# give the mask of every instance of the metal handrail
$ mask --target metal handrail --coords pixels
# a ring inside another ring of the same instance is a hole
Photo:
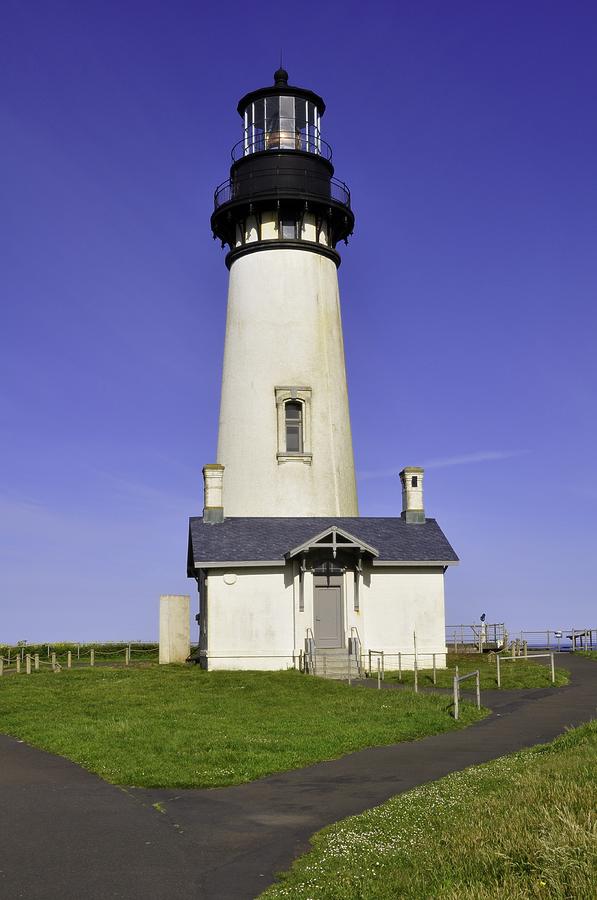
[[[307,665],[310,674],[315,674],[316,661],[316,657],[315,653],[316,649],[315,641],[312,629],[308,626],[306,629],[305,644],[305,654],[308,661]]]
[[[362,677],[362,644],[357,626],[351,626],[349,657],[352,649],[352,655],[354,655],[356,660],[358,674]]]
[[[311,134],[296,133],[289,142],[288,133],[283,130],[278,132],[264,133],[248,142],[245,137],[234,145],[231,151],[232,160],[236,161],[255,153],[277,152],[281,150],[300,151],[320,156],[328,160],[332,160],[332,147],[320,137],[319,133]]]
[[[293,169],[280,171],[276,166],[254,174],[250,177],[244,178],[228,179],[216,187],[214,194],[214,209],[234,200],[251,199],[261,196],[283,197],[308,194],[328,200],[339,202],[350,208],[351,203],[350,190],[345,183],[333,177],[319,177],[300,169]],[[272,179],[278,176],[285,178],[290,176],[300,185],[296,187],[286,185],[279,187],[272,186]],[[266,182],[266,187],[260,188],[259,182],[263,178]]]
[[[481,709],[480,692],[480,672],[478,669],[464,675],[459,675],[458,671],[458,667],[456,667],[453,682],[453,693],[454,717],[457,721],[459,718],[460,689],[460,683],[474,676],[476,683],[476,704],[478,709]]]

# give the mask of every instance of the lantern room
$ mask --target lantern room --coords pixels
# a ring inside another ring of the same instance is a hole
[[[273,86],[250,93],[241,99],[237,108],[244,122],[244,137],[233,149],[233,159],[268,150],[293,150],[322,155],[329,159],[331,155],[331,147],[321,140],[320,122],[325,106],[322,99],[311,91],[288,86],[288,73],[280,68],[275,74],[275,81]]]
[[[354,222],[348,186],[334,177],[331,148],[321,137],[320,124],[325,108],[324,100],[312,91],[288,84],[288,73],[282,68],[275,72],[273,84],[248,93],[238,103],[237,110],[243,121],[243,137],[233,146],[230,177],[216,188],[211,223],[213,234],[230,250],[225,260],[228,266],[241,255],[258,250],[289,249],[322,253],[340,264],[336,244],[353,233]]]

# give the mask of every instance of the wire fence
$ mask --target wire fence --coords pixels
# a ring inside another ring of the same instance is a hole
[[[14,645],[0,645],[0,676],[7,674],[32,674],[46,669],[56,672],[66,669],[76,669],[106,666],[120,666],[127,667],[140,664],[147,665],[158,661],[159,647],[157,643],[140,642],[84,644],[80,643],[36,644],[29,645],[24,642]]]
[[[593,649],[597,648],[597,628],[560,628],[558,629],[532,630],[523,630],[518,633],[517,640],[522,644],[526,644],[529,648],[560,652]]]
[[[146,654],[150,656],[158,652],[159,646],[157,642],[132,641],[106,642],[59,642],[29,643],[24,640],[16,644],[0,644],[0,655],[11,659],[18,654],[23,662],[27,652],[31,655],[38,654],[48,660],[53,652],[60,656],[65,656],[70,651],[75,659],[89,657],[92,648],[96,655],[101,655],[107,658],[113,657],[117,658],[124,653],[127,648],[130,654],[142,655]]]

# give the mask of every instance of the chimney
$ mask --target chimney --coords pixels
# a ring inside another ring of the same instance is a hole
[[[420,524],[425,522],[425,516],[423,500],[423,483],[424,469],[419,467],[405,467],[400,473],[400,477],[402,485],[402,517],[408,523],[416,523]]]
[[[204,499],[203,520],[205,523],[216,524],[224,522],[223,495],[223,478],[224,466],[220,464],[208,464],[203,467],[204,491]]]

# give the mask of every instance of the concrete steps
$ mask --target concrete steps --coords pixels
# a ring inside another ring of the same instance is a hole
[[[358,678],[359,676],[356,660],[353,655],[349,657],[347,649],[342,648],[316,650],[315,657],[315,673],[317,676],[335,680],[348,680],[348,678]]]

